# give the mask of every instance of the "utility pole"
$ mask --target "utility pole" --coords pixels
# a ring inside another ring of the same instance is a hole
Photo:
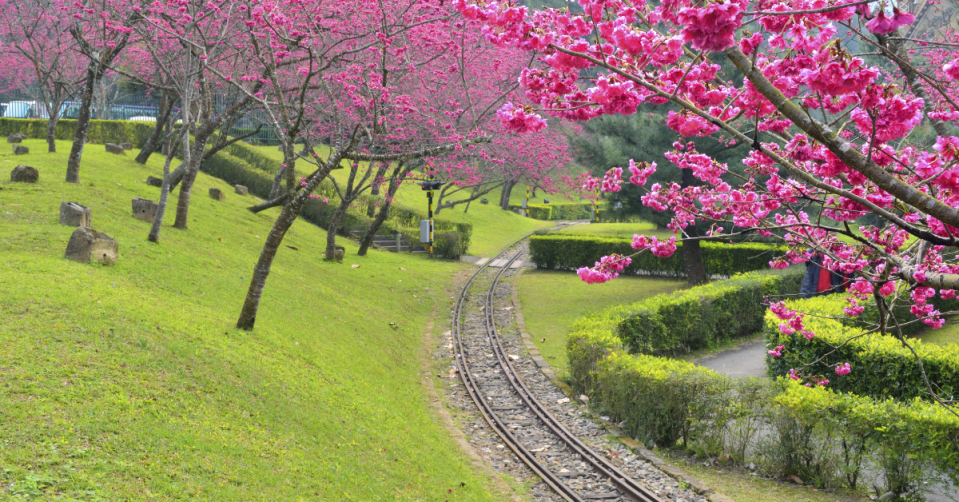
[[[529,207],[530,191],[530,187],[527,183],[526,188],[526,194],[525,215],[528,219],[529,215]]]

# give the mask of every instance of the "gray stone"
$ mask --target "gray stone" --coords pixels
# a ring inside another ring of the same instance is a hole
[[[152,223],[154,221],[158,208],[158,204],[149,199],[135,198],[132,201],[132,216],[143,221]]]
[[[481,198],[480,201],[483,204],[487,204],[489,203],[488,199],[484,198]]]
[[[157,177],[151,176],[149,176],[146,180],[146,184],[156,187],[162,187],[162,179]]]
[[[211,188],[210,187],[209,192],[210,197],[216,200],[221,201],[225,200],[225,194],[220,189],[216,188]]]
[[[345,253],[345,248],[339,245],[335,245],[334,250],[334,258],[337,263],[342,263]]]
[[[62,202],[60,207],[59,220],[60,224],[77,227],[81,226],[90,228],[92,225],[92,212],[90,208],[73,202]]]
[[[236,186],[235,184],[235,193],[241,195],[248,195],[248,188],[245,186],[237,184]]]
[[[72,234],[66,248],[65,258],[83,263],[93,262],[108,265],[116,263],[118,256],[118,244],[116,240],[105,234],[86,227],[80,226]]]
[[[32,183],[38,182],[39,174],[36,168],[20,164],[16,166],[11,172],[11,182]]]
[[[119,145],[123,150],[128,151],[133,149],[133,144],[128,142],[124,142]]]
[[[29,153],[29,148],[18,144],[14,144],[16,145],[13,145],[13,154],[16,155],[24,155]]]
[[[12,143],[16,144],[21,143],[22,140],[28,138],[24,135],[20,133],[13,133],[8,136],[7,141],[8,143]]]
[[[549,199],[545,199],[544,197],[544,202],[545,204],[549,204],[550,202],[550,200]]]
[[[105,148],[107,152],[119,155],[126,155],[125,150],[120,146],[116,144],[110,143],[105,143]]]

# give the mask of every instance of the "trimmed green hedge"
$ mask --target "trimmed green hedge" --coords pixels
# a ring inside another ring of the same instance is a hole
[[[631,239],[570,234],[533,235],[530,240],[531,260],[540,268],[570,270],[592,266],[604,256],[614,254],[629,255],[635,252],[631,247]],[[774,245],[750,243],[727,244],[703,242],[701,248],[707,274],[730,276],[745,272],[768,269],[768,262],[783,250]],[[686,271],[681,249],[682,243],[677,243],[677,250],[670,258],[658,258],[647,251],[634,258],[631,265],[625,269],[624,274],[638,274],[674,277],[685,277]]]
[[[96,144],[113,143],[117,144],[127,142],[131,143],[137,148],[141,147],[154,129],[155,124],[151,122],[142,122],[99,120],[90,120],[87,142]],[[22,119],[0,118],[0,136],[5,137],[10,134],[19,132],[33,139],[45,139],[48,120],[44,119]],[[54,137],[59,140],[72,140],[75,134],[76,120],[70,119],[59,119]]]
[[[777,327],[782,321],[770,312],[766,314],[764,336],[768,348],[784,345],[783,356],[778,358],[767,356],[767,367],[772,375],[786,375],[791,368],[800,368],[807,363],[822,359],[819,363],[804,368],[804,373],[811,376],[820,374],[831,380],[830,386],[836,389],[874,397],[907,400],[919,397],[928,398],[920,367],[911,351],[894,337],[876,334],[864,335],[864,330],[856,324],[859,319],[844,317],[843,308],[848,305],[844,295],[832,295],[788,302],[789,308],[806,313],[803,324],[816,335],[811,340],[799,334],[783,335]],[[959,346],[953,345],[942,347],[906,337],[907,341],[920,357],[930,382],[939,387],[941,396],[948,399],[959,394]],[[851,365],[852,373],[836,378],[834,366],[847,362]]]
[[[616,317],[601,313],[577,321],[566,342],[572,386],[576,391],[590,395],[590,405],[616,422],[622,422],[625,432],[651,446],[674,447],[678,444],[699,455],[714,457],[726,455],[738,463],[757,462],[766,473],[776,476],[796,475],[811,485],[826,487],[867,485],[863,466],[869,463],[879,471],[871,482],[899,495],[925,490],[930,479],[959,483],[959,419],[942,407],[916,400],[906,403],[838,393],[821,387],[808,388],[792,380],[732,379],[689,363],[650,356],[629,356],[615,333]]]
[[[729,279],[668,294],[657,295],[624,308],[617,308],[624,316],[616,330],[630,353],[657,354],[676,354],[713,346],[724,340],[751,336],[762,331],[764,317],[767,310],[763,303],[766,297],[798,293],[804,273],[804,269],[795,267],[783,272],[768,270],[737,275]]]
[[[576,220],[589,219],[592,215],[590,203],[564,203],[534,204],[530,203],[529,206],[531,218],[543,220]],[[510,210],[522,209],[522,205],[509,205]]]

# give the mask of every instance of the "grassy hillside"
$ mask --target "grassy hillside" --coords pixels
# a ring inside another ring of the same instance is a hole
[[[164,227],[159,246],[146,242],[148,224],[130,217],[132,197],[158,198],[158,190],[141,182],[161,170],[158,156],[145,167],[90,144],[84,156],[80,185],[64,184],[66,153],[0,157],[0,364],[0,499],[89,500],[493,500],[489,480],[476,473],[431,412],[422,379],[424,330],[432,314],[449,306],[443,290],[452,274],[463,270],[464,264],[375,251],[359,259],[348,242],[346,264],[321,262],[325,233],[301,221],[290,232],[275,261],[254,332],[233,330],[253,265],[275,213],[253,214],[244,209],[252,200],[236,195],[221,181],[199,174],[187,232]],[[114,267],[79,264],[62,258],[72,228],[57,224],[59,202],[75,201],[93,208],[93,227],[118,239],[121,257]],[[38,185],[10,184],[7,173],[19,162],[38,167],[42,179]],[[227,201],[217,203],[206,195],[211,186],[226,190]],[[45,152],[42,140],[24,141],[35,152]]]

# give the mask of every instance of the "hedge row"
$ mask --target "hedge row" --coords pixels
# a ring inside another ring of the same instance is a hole
[[[566,344],[573,389],[590,396],[590,405],[616,422],[622,422],[625,432],[650,446],[683,447],[701,456],[718,457],[725,455],[739,463],[756,462],[767,474],[780,477],[792,475],[818,487],[856,486],[871,483],[897,495],[916,495],[929,487],[928,481],[959,482],[959,419],[941,407],[916,400],[906,403],[838,393],[821,387],[808,388],[790,380],[732,379],[689,363],[643,355],[633,356],[624,353],[622,344],[615,332],[615,317],[595,316],[578,321]]]
[[[794,267],[782,272],[771,270],[741,274],[728,279],[668,294],[660,294],[629,306],[613,307],[624,315],[616,331],[631,354],[676,354],[713,346],[724,340],[751,336],[762,331],[765,313],[764,298],[798,293],[804,273],[804,269]]]
[[[544,220],[576,220],[589,219],[592,214],[591,205],[587,203],[552,203],[548,204],[528,204],[530,217],[535,219]],[[522,209],[522,205],[510,205],[508,209],[513,210]]]
[[[842,309],[848,305],[843,294],[787,302],[790,308],[805,313],[804,324],[815,336],[810,339],[798,334],[785,335],[777,328],[782,321],[770,312],[766,314],[764,336],[768,348],[784,345],[783,355],[777,359],[767,355],[767,366],[772,375],[786,375],[791,368],[799,368],[812,361],[822,361],[802,370],[809,376],[822,375],[831,380],[830,386],[838,390],[879,398],[912,399],[919,397],[928,398],[925,381],[915,355],[896,338],[877,334],[866,335],[863,328],[855,325],[860,320],[844,316]],[[945,400],[959,394],[959,346],[953,345],[942,347],[906,337],[905,339],[921,359],[927,376]],[[849,362],[852,372],[836,379],[835,365]]]
[[[134,144],[138,148],[144,144],[154,128],[154,122],[142,122],[99,120],[90,120],[88,131],[88,143],[100,144],[109,143],[121,143],[128,142]],[[29,138],[46,139],[47,119],[22,119],[0,118],[0,136],[5,137],[13,133],[20,133],[25,135]],[[77,120],[69,119],[59,119],[54,137],[59,140],[73,140]]]
[[[635,252],[631,247],[631,239],[570,234],[534,235],[530,240],[531,259],[538,268],[570,270],[592,266],[604,256],[614,254],[629,255]],[[768,244],[741,243],[735,245],[705,242],[700,244],[707,274],[729,276],[741,273],[768,268],[768,263],[781,249]],[[673,277],[685,277],[686,271],[681,249],[682,244],[678,242],[676,251],[668,258],[660,258],[646,252],[634,257],[631,265],[625,269],[624,274],[637,274]]]

